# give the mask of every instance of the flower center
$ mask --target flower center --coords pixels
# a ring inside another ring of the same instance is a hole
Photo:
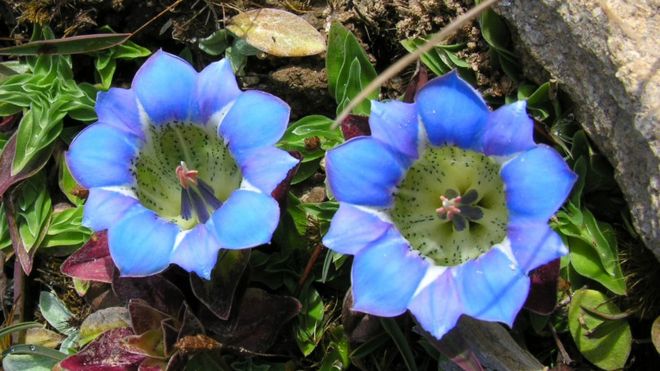
[[[221,205],[241,183],[241,173],[235,161],[214,127],[174,121],[158,127],[149,126],[146,140],[131,167],[136,180],[135,192],[144,206],[157,212],[159,216],[171,220],[180,225],[182,229],[188,229],[200,222],[205,222],[211,212]]]
[[[451,146],[429,147],[411,167],[394,195],[394,205],[390,212],[390,216],[400,232],[421,255],[442,266],[454,266],[478,257],[505,238],[508,215],[503,183],[499,175],[500,165],[482,153],[465,150]]]

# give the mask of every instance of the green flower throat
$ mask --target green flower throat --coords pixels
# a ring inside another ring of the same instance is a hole
[[[188,229],[205,220],[219,202],[224,202],[234,190],[239,187],[242,177],[240,170],[226,145],[218,135],[216,128],[175,121],[158,127],[150,126],[145,143],[131,166],[136,180],[135,193],[142,204],[162,217],[179,224],[182,229]]]
[[[481,153],[450,146],[427,148],[409,170],[394,195],[394,205],[389,215],[400,232],[420,254],[441,266],[455,266],[477,257],[489,250],[492,246],[503,241],[506,236],[508,217],[503,183],[499,174],[501,165]]]

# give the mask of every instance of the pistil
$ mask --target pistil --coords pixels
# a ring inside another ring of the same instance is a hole
[[[199,171],[188,169],[186,163],[181,161],[179,166],[175,170],[178,179],[181,186],[181,215],[185,220],[189,220],[194,214],[200,223],[205,223],[210,216],[210,212],[218,208],[222,205],[221,201],[217,199],[212,188],[205,182],[199,178]]]
[[[440,198],[442,203],[442,207],[435,209],[436,213],[442,218],[447,218],[448,220],[452,220],[454,216],[461,213],[461,211],[458,206],[461,201],[461,196],[450,198],[445,197],[447,196],[441,195]]]

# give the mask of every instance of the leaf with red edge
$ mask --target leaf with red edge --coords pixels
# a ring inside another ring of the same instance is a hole
[[[15,217],[16,212],[12,195],[6,199],[5,206],[5,213],[10,236],[15,253],[22,268],[26,275],[30,275],[32,269],[34,256],[37,250],[36,248],[28,252],[24,244],[19,232],[18,226]]]
[[[211,280],[206,280],[199,278],[194,272],[190,276],[190,282],[194,295],[213,313],[221,319],[225,320],[229,317],[237,288],[249,261],[250,253],[249,249],[243,250],[223,250],[221,251],[216,264],[211,273]]]
[[[52,153],[52,146],[47,149],[42,151],[37,155],[25,166],[16,174],[12,174],[12,168],[16,150],[16,144],[17,136],[15,132],[5,145],[0,156],[0,199],[2,199],[7,190],[13,185],[21,181],[30,177],[39,171],[46,164]]]
[[[183,294],[176,285],[160,275],[138,278],[121,278],[117,272],[111,284],[116,295],[126,303],[132,299],[142,299],[151,306],[165,313],[174,317],[178,315],[185,298]]]
[[[139,335],[132,335],[125,337],[123,345],[124,349],[131,353],[138,354],[153,358],[165,359],[163,344],[163,332],[159,329],[153,329]]]
[[[84,280],[108,283],[112,282],[114,276],[115,266],[110,255],[108,243],[107,231],[101,231],[92,236],[90,240],[77,251],[68,257],[62,264],[60,269],[62,273],[68,276]]]
[[[203,325],[201,321],[195,316],[189,307],[185,302],[184,304],[180,321],[181,323],[177,338],[181,338],[190,335],[205,334],[205,330]]]
[[[161,328],[161,325],[164,320],[171,318],[171,316],[150,306],[147,302],[141,299],[131,299],[128,304],[128,310],[134,332],[137,334],[141,334],[148,331]]]
[[[554,311],[557,301],[557,288],[560,269],[560,260],[556,259],[548,263],[537,268],[530,272],[531,286],[529,294],[525,303],[525,308],[535,313],[542,315],[549,315]]]
[[[145,357],[141,355],[133,354],[125,350],[121,345],[123,339],[134,334],[130,328],[118,328],[106,332],[99,337],[76,354],[71,356],[59,363],[61,367],[70,371],[125,371],[134,370],[144,361]]]
[[[227,347],[240,348],[242,352],[262,353],[268,350],[274,343],[282,327],[301,311],[301,303],[293,297],[272,295],[260,289],[248,287],[240,303],[228,321],[205,321],[208,330],[217,334],[213,337]]]
[[[371,135],[371,131],[369,126],[368,117],[366,116],[353,115],[349,115],[341,122],[340,127],[345,140],[348,140],[354,137],[361,136],[366,136]]]

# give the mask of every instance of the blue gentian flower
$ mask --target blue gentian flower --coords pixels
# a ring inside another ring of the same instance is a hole
[[[137,72],[130,89],[114,88],[98,94],[96,105],[98,122],[86,128],[73,140],[66,158],[72,174],[81,185],[89,189],[89,196],[84,209],[84,224],[96,231],[108,229],[110,255],[123,276],[146,276],[160,272],[172,263],[208,279],[217,259],[219,249],[244,249],[269,242],[278,223],[280,208],[270,194],[297,163],[296,159],[274,146],[286,129],[290,111],[289,106],[275,96],[259,91],[240,91],[227,59],[212,63],[199,73],[185,60],[158,50]]]
[[[409,309],[420,325],[435,337],[440,338],[453,327],[462,314],[489,321],[499,321],[511,325],[527,297],[530,281],[528,274],[531,270],[568,253],[560,238],[546,223],[569,194],[576,177],[556,151],[533,140],[533,123],[526,113],[526,103],[522,101],[504,106],[491,112],[479,94],[455,73],[449,73],[426,84],[419,92],[414,103],[373,101],[369,122],[372,135],[353,138],[327,153],[326,164],[328,183],[340,206],[323,241],[326,246],[339,253],[354,255],[352,270],[352,290],[355,310],[381,316],[397,316]]]

